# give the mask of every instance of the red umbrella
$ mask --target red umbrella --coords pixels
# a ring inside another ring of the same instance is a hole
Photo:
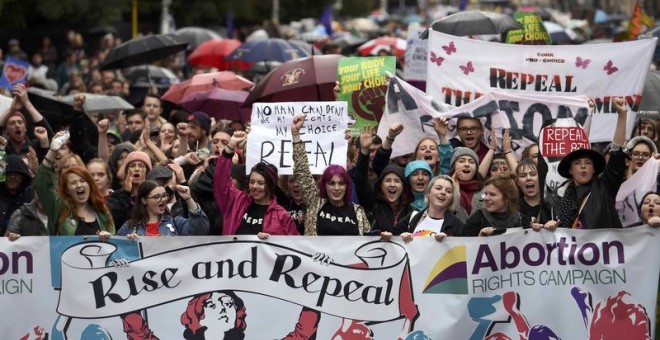
[[[234,50],[241,45],[240,41],[232,39],[214,39],[212,40],[208,40],[197,47],[188,58],[188,62],[192,65],[197,66],[215,67],[221,70],[225,70],[231,67],[238,66],[238,68],[246,69],[249,67],[249,63],[241,62],[242,61],[229,62],[224,59]],[[237,65],[233,65],[235,62]]]
[[[248,92],[243,91],[227,90],[219,88],[213,88],[212,90],[203,92],[197,92],[185,97],[179,104],[188,112],[202,111],[217,119],[235,120],[244,121],[249,120],[249,115],[246,117],[241,117],[240,112],[240,106],[248,96]]]
[[[219,72],[214,72],[195,75],[192,78],[174,85],[162,96],[162,99],[178,104],[181,100],[192,93],[208,91],[216,87],[231,90],[241,90],[248,89],[254,86],[254,83],[229,71],[223,71]]]
[[[266,75],[255,87],[250,93],[242,106],[246,107],[255,102],[335,101],[333,89],[338,78],[337,73],[337,67],[339,60],[344,56],[338,55],[319,55],[287,61]]]
[[[399,56],[403,56],[407,47],[407,41],[403,39],[394,37],[380,37],[367,42],[359,47],[357,51],[364,56],[371,55],[377,55],[378,51],[384,50],[390,52],[394,55]]]

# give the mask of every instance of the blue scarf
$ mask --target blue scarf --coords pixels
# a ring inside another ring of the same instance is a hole
[[[411,204],[412,207],[418,211],[421,211],[427,208],[427,205],[424,201],[424,192],[413,192],[414,201]]]

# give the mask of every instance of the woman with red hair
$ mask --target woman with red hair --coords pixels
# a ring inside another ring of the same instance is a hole
[[[180,321],[185,328],[183,338],[187,340],[222,339],[229,340],[243,340],[245,336],[247,311],[243,300],[231,291],[215,291],[196,295],[189,301],[186,310],[181,314]],[[159,339],[149,326],[148,322],[144,319],[139,311],[134,311],[121,316],[125,333],[130,340],[155,340]]]
[[[324,171],[317,186],[310,171],[306,150],[300,136],[300,131],[307,115],[296,115],[293,120],[291,129],[293,144],[294,176],[299,180],[299,184],[307,210],[305,218],[305,235],[363,235],[370,231],[370,223],[362,206],[352,203],[352,188],[350,176],[344,167],[337,165],[329,165]]]
[[[195,339],[206,339],[208,333],[208,338],[217,339],[222,335],[222,339],[241,340],[245,338],[245,330],[247,326],[246,319],[247,314],[245,305],[241,299],[231,291],[216,291],[198,295],[194,297],[188,302],[188,306],[185,312],[181,316],[181,323],[186,328],[183,335],[184,339],[190,340]]]
[[[53,168],[57,151],[66,141],[61,138],[62,133],[58,133],[51,143],[50,149],[37,171],[33,186],[48,217],[47,227],[51,235],[97,235],[103,240],[107,240],[115,231],[113,220],[102,196],[91,175],[84,166],[75,166],[62,171],[59,178],[57,191],[53,190],[55,186]]]

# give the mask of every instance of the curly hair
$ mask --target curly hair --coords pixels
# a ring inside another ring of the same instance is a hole
[[[183,334],[184,339],[191,340],[199,340],[206,339],[204,334],[207,328],[199,323],[204,317],[204,302],[210,298],[213,293],[217,293],[227,295],[233,299],[236,310],[236,319],[234,328],[224,333],[223,339],[232,340],[241,340],[245,338],[244,332],[247,327],[246,318],[247,316],[245,304],[236,294],[231,291],[216,291],[196,295],[189,301],[186,309],[181,316],[181,324],[186,328]],[[211,337],[215,338],[215,334]]]

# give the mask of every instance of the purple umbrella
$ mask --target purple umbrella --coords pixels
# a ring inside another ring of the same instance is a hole
[[[220,88],[214,88],[209,91],[194,93],[186,97],[179,103],[186,111],[191,112],[201,111],[206,113],[210,116],[220,119],[244,121],[249,120],[249,117],[241,117],[240,107],[247,97],[249,93],[244,91],[228,90]]]

